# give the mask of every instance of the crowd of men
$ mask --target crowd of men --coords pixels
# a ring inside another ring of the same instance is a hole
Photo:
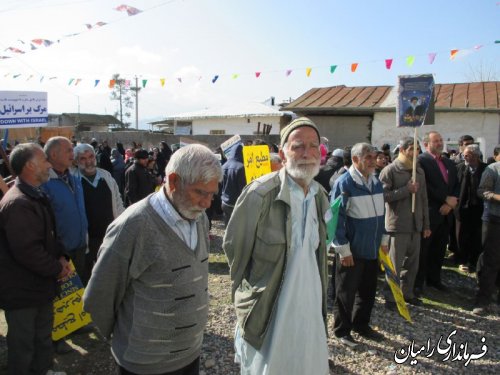
[[[231,294],[236,311],[235,356],[243,374],[329,374],[327,331],[328,252],[336,254],[332,278],[334,327],[333,332],[339,343],[354,349],[359,345],[352,332],[369,340],[382,341],[385,337],[369,324],[377,287],[379,250],[388,254],[395,268],[405,300],[409,305],[422,306],[421,296],[429,286],[445,293],[451,287],[444,284],[441,271],[448,248],[462,271],[477,273],[478,287],[473,313],[486,314],[498,281],[500,255],[500,146],[495,147],[492,164],[483,163],[480,149],[471,136],[461,136],[459,153],[450,156],[443,153],[443,139],[436,130],[424,135],[422,150],[412,137],[401,139],[394,155],[387,144],[380,151],[366,142],[328,152],[328,141],[309,118],[297,118],[280,131],[280,148],[270,147],[273,171],[247,185],[241,145],[233,148],[227,159],[202,145],[189,145],[174,151],[164,142],[148,151],[135,144],[126,151],[120,143],[112,150],[106,142],[79,143],[60,136],[48,139],[43,148],[35,143],[18,144],[11,152],[9,161],[16,176],[14,185],[5,190],[0,205],[0,305],[7,319],[8,374],[65,374],[52,370],[53,352],[65,353],[64,340],[52,343],[53,305],[57,280],[69,274],[71,261],[85,286],[84,307],[103,336],[111,341],[111,350],[120,374],[199,374],[201,348],[208,312],[208,255],[210,243],[210,212],[222,212],[226,228],[222,246],[229,262],[232,285]],[[330,202],[340,202],[334,241],[326,243]],[[383,290],[386,309],[396,311],[396,302],[388,288]]]

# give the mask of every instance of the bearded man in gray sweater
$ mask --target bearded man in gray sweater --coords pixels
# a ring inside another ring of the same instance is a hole
[[[111,349],[121,375],[138,374],[198,374],[200,352],[208,311],[208,253],[209,247],[208,220],[204,212],[211,204],[212,198],[217,192],[222,173],[219,161],[209,149],[200,145],[191,145],[179,149],[171,158],[165,170],[166,182],[163,188],[131,206],[110,225],[98,254],[98,258],[84,296],[84,309],[91,313],[93,321],[106,338],[112,337]]]

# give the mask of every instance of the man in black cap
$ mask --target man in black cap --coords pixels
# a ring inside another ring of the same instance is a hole
[[[236,360],[240,362],[242,373],[255,374],[273,373],[292,374],[328,374],[328,348],[326,339],[327,259],[325,214],[329,208],[326,192],[313,178],[318,174],[320,166],[320,137],[316,125],[308,118],[298,118],[282,130],[280,155],[283,161],[283,168],[255,180],[243,190],[235,206],[225,234],[223,247],[229,261],[232,284],[232,294],[238,320],[235,338]]]
[[[127,206],[135,203],[154,192],[155,186],[155,177],[148,171],[147,166],[149,159],[149,155],[147,151],[143,149],[139,149],[134,153],[135,163],[125,171],[125,197]]]

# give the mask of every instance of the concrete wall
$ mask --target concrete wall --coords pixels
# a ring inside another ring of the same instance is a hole
[[[371,116],[317,116],[309,115],[308,117],[317,125],[320,131],[320,135],[329,138],[329,150],[331,151],[336,148],[342,148],[346,146],[351,146],[356,143],[361,142],[369,142],[369,126],[372,120]]]
[[[210,134],[210,130],[225,130],[225,135],[232,135],[236,134],[245,135],[252,135],[257,131],[259,121],[260,123],[260,131],[263,132],[263,124],[272,125],[271,132],[270,134],[279,134],[280,126],[280,117],[275,116],[269,117],[238,118],[234,117],[233,118],[211,119],[194,119],[192,129],[193,135],[206,135]]]
[[[435,125],[426,125],[418,128],[418,137],[421,140],[426,132],[433,130],[438,131],[442,136],[444,141],[453,145],[451,148],[456,148],[455,145],[461,135],[469,134],[474,137],[476,141],[480,143],[480,147],[485,157],[491,156],[496,145],[500,143],[500,114],[496,113],[468,112],[436,112],[435,119]],[[414,132],[413,128],[400,128],[396,127],[396,123],[395,112],[384,112],[382,113],[375,113],[373,122],[372,137],[372,143],[378,147],[385,143],[389,143],[392,149],[396,146],[399,140],[403,136],[413,136]]]
[[[226,140],[230,138],[233,134],[227,135],[209,135],[187,136],[177,136],[160,133],[154,133],[147,131],[126,131],[104,132],[89,132],[80,132],[76,134],[77,141],[82,142],[89,143],[92,138],[96,138],[99,143],[106,139],[112,148],[118,142],[122,142],[125,148],[131,148],[132,142],[141,143],[144,148],[149,148],[153,146],[158,146],[160,141],[166,141],[169,145],[180,142],[180,138],[198,141],[205,144],[213,150]],[[279,144],[279,135],[241,135],[242,140],[262,139],[267,142]]]

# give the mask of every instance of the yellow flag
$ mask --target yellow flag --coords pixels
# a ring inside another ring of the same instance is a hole
[[[411,323],[412,321],[405,301],[399,283],[399,276],[395,274],[394,266],[392,264],[391,260],[387,254],[380,248],[379,251],[379,258],[385,270],[387,278],[388,283],[392,292],[397,305],[398,310],[401,316]]]
[[[415,58],[415,56],[408,56],[406,59],[406,64],[410,67],[414,64]]]
[[[312,69],[313,68],[308,67],[307,69],[306,67],[306,76],[309,77],[311,73]]]

